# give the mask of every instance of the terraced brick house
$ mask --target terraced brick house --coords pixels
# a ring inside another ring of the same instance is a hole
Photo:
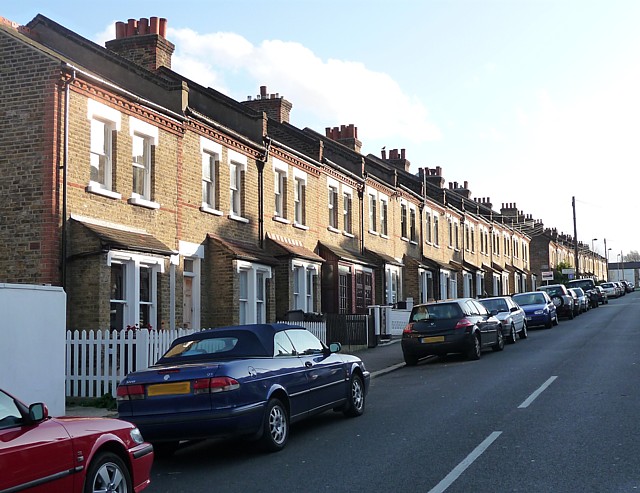
[[[517,225],[507,211],[495,212],[489,199],[472,198],[467,182],[446,184],[440,168],[420,168],[413,174],[404,149],[364,155],[355,124],[326,128],[324,133],[290,124],[292,102],[262,86],[258,95],[240,102],[171,70],[172,44],[166,37],[166,20],[152,17],[115,23],[116,37],[101,47],[39,14],[25,27],[3,20],[0,24],[0,49],[4,66],[1,94],[6,109],[0,134],[0,211],[3,221],[0,231],[0,282],[60,285],[68,292],[68,328],[201,327],[280,320],[290,312],[367,313],[368,306],[513,293],[534,287],[538,269],[529,260],[533,246],[531,232]]]

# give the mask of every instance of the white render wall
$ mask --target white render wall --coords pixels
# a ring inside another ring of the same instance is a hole
[[[50,416],[61,416],[65,414],[65,348],[66,326],[66,294],[61,287],[0,283],[0,311],[2,315],[0,323],[0,387],[21,400],[28,405],[35,402],[43,402],[48,406]]]

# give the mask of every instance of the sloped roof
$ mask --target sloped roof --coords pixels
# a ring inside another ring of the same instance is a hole
[[[264,251],[257,244],[227,239],[210,233],[207,238],[209,238],[230,253],[237,259],[260,263],[274,266],[278,263],[275,257]]]
[[[278,250],[282,253],[274,256],[289,256],[298,257],[318,262],[324,262],[324,259],[303,245],[301,241],[280,236],[280,235],[269,233],[267,235],[268,240],[275,245],[277,250]]]
[[[152,235],[146,233],[127,230],[90,223],[72,219],[83,226],[97,236],[101,243],[102,247],[109,250],[114,249],[134,250],[137,251],[157,254],[166,256],[173,255],[177,253]]]
[[[318,244],[321,254],[323,249],[331,253],[335,256],[343,260],[368,266],[372,267],[376,267],[376,262],[369,257],[356,252],[332,245],[330,246],[319,242]]]

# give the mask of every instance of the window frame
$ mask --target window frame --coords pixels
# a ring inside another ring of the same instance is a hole
[[[220,165],[222,158],[222,146],[202,136],[200,138],[200,145],[202,181],[202,193],[200,210],[209,213],[220,216],[222,213],[220,203]],[[210,187],[211,201],[207,202],[204,193],[205,186]],[[209,172],[211,176],[208,182],[205,178],[205,164],[209,167]],[[205,159],[208,161],[205,163]]]
[[[89,179],[86,191],[114,199],[122,199],[121,194],[115,191],[113,177],[115,168],[117,164],[115,159],[114,148],[114,138],[121,129],[121,123],[122,117],[119,111],[95,100],[89,99],[87,105],[87,118],[89,122]],[[99,155],[104,157],[104,182],[98,181],[92,179],[93,160],[92,156],[98,156],[98,163],[100,159]],[[95,140],[95,123],[99,123],[101,127],[101,133],[102,153],[95,152],[97,147]]]
[[[229,188],[229,218],[246,223],[250,222],[244,216],[244,212],[245,189],[243,177],[247,170],[247,157],[233,150],[228,150]]]

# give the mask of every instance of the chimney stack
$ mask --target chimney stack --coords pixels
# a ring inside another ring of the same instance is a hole
[[[292,104],[277,93],[272,94],[268,94],[266,86],[260,86],[260,94],[253,99],[250,97],[242,103],[255,111],[266,113],[268,118],[276,121],[280,123],[289,123],[291,108],[292,110]]]
[[[166,39],[167,20],[165,18],[151,17],[150,18],[130,19],[126,22],[116,22],[115,26],[116,34],[116,39],[106,42],[106,48],[131,61],[151,71],[155,71],[161,67],[171,68],[171,58],[176,46]]]
[[[435,168],[419,168],[419,175],[421,179],[426,181],[426,182],[436,186],[437,188],[441,189],[444,187],[445,181],[442,175],[442,169],[439,165]]]
[[[410,166],[410,162],[406,158],[406,154],[405,149],[401,149],[399,153],[397,149],[393,149],[389,151],[389,157],[387,160],[383,154],[383,160],[397,169],[401,169],[409,173]]]
[[[357,135],[357,128],[352,124],[347,125],[341,125],[341,128],[335,127],[331,128],[329,127],[325,128],[325,136],[330,139],[340,143],[353,150],[359,154],[361,152],[362,144]]]

